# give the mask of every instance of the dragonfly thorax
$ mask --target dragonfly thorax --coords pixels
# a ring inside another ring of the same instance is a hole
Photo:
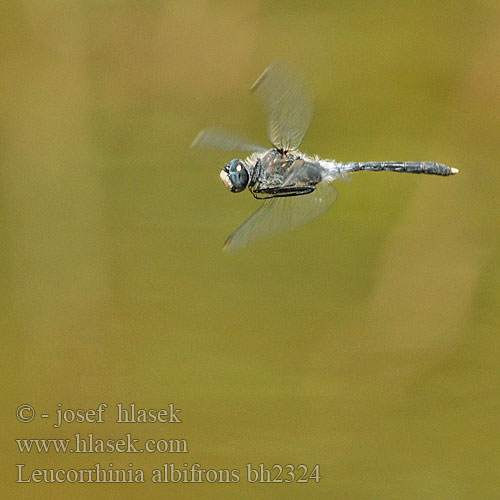
[[[248,171],[240,159],[234,159],[228,164],[226,164],[220,173],[220,177],[225,186],[232,192],[236,193],[244,191],[248,184],[250,177]]]

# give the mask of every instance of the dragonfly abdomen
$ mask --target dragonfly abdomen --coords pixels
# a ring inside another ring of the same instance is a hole
[[[458,173],[458,169],[449,167],[443,164],[434,162],[418,161],[398,162],[391,161],[387,162],[356,162],[344,163],[340,165],[342,171],[346,172],[367,171],[387,171],[408,173],[421,174],[426,174],[446,176],[452,175]]]

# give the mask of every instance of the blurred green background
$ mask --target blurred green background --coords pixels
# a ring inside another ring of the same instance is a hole
[[[3,370],[2,469],[5,498],[207,498],[470,499],[499,498],[500,456],[499,284],[500,40],[500,2],[491,0],[403,1],[75,1],[2,1],[0,13],[0,194]],[[276,56],[289,62],[306,76],[315,94],[315,118],[302,147],[305,152],[339,160],[434,160],[461,169],[454,178],[373,173],[358,173],[351,184],[338,183],[339,199],[326,215],[301,229],[232,256],[220,252],[224,240],[259,204],[248,194],[228,194],[218,177],[219,167],[235,154],[189,150],[189,144],[202,127],[219,125],[265,144],[265,115],[247,89]],[[317,484],[248,484],[244,478],[237,484],[151,484],[149,471],[164,464],[197,463],[204,468],[245,468],[245,464],[320,464],[322,480]],[[69,438],[76,432],[117,439],[130,431],[136,438],[187,438],[190,454],[88,455],[18,453],[14,438]],[[104,424],[68,424],[58,430],[38,415],[55,411],[58,402],[67,408],[95,408],[102,402],[161,408],[173,403],[182,410],[183,424],[116,425],[109,408]],[[130,463],[146,471],[146,484],[15,484],[17,463],[33,468],[125,467]],[[31,403],[39,413],[33,423],[19,424],[14,412],[21,403]]]

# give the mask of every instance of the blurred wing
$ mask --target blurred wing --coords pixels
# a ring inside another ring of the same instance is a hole
[[[208,128],[201,131],[194,140],[190,148],[203,148],[229,150],[250,151],[254,152],[257,151],[266,151],[266,149],[261,146],[253,144],[239,137],[221,129],[213,128]]]
[[[313,102],[310,93],[305,85],[290,71],[276,63],[267,68],[253,86],[251,90],[262,100],[269,114],[268,132],[271,143],[277,148],[285,150],[298,149],[311,123],[313,112]]]
[[[337,197],[337,192],[333,184],[321,182],[311,194],[287,197],[277,197],[266,200],[257,211],[238,228],[225,242],[223,249],[227,251],[235,251],[240,250],[250,244],[269,237],[298,227],[321,215],[333,204]]]

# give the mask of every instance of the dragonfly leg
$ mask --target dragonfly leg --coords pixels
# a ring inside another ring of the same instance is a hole
[[[257,192],[251,191],[253,196],[257,199],[265,199],[279,197],[283,197],[298,196],[308,194],[315,190],[315,186],[284,186],[277,188],[266,188],[262,189]]]

